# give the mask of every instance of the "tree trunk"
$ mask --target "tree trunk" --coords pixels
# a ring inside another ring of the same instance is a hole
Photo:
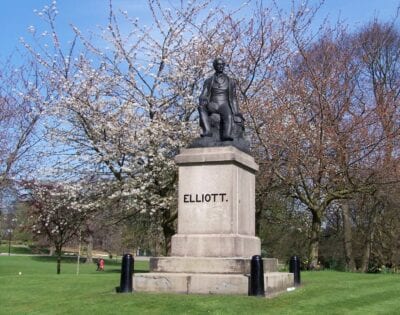
[[[365,243],[365,246],[363,254],[362,259],[360,270],[362,272],[367,272],[368,270],[372,243],[373,233],[371,232]]]
[[[349,205],[346,200],[341,204],[343,223],[343,233],[344,249],[346,268],[347,271],[351,271],[352,272],[356,271],[355,260],[354,260],[352,244],[352,230]]]
[[[390,261],[392,266],[392,268],[398,268],[396,267],[400,265],[399,252],[400,254],[400,238],[398,235],[398,228],[397,231],[393,230],[391,232],[391,238],[393,241],[394,246],[391,247],[391,257]]]
[[[171,213],[170,209],[165,209],[163,212],[163,220],[162,224],[164,239],[165,240],[164,247],[164,255],[169,255],[171,250],[171,242],[172,236],[176,233],[174,225],[175,220],[177,219],[177,213]]]
[[[309,251],[309,260],[308,265],[309,269],[314,269],[318,266],[319,246],[319,238],[321,227],[321,218],[318,211],[312,210],[311,209],[312,215],[312,220],[311,233]]]
[[[171,250],[171,241],[172,237],[175,233],[175,229],[169,224],[165,224],[164,226],[163,224],[163,231],[165,243],[164,246],[164,255],[169,255]]]
[[[93,252],[92,254],[93,248],[93,238],[92,234],[89,234],[88,240],[87,243],[86,261],[86,263],[91,264],[93,263]]]
[[[372,245],[374,237],[376,225],[378,220],[378,217],[380,213],[378,208],[379,206],[379,202],[376,202],[373,208],[369,225],[366,231],[367,235],[366,241],[365,242],[365,246],[362,258],[361,266],[360,270],[363,272],[367,272],[369,268],[369,264],[371,252]]]
[[[59,247],[56,247],[57,263],[57,274],[60,274],[61,272],[61,253],[62,255],[61,249],[63,248]]]
[[[50,246],[49,251],[49,256],[53,256],[55,252],[55,247],[54,246]]]
[[[369,268],[369,264],[371,252],[372,244],[374,237],[376,218],[373,218],[373,222],[368,230],[368,234],[367,238],[365,242],[365,247],[363,253],[360,270],[362,272],[367,272]]]

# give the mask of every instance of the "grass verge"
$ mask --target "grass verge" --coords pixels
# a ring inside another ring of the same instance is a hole
[[[238,296],[155,294],[138,293],[130,294],[115,294],[115,287],[119,285],[119,262],[106,260],[106,272],[96,272],[95,264],[80,264],[80,274],[76,276],[76,260],[70,259],[62,263],[62,275],[55,275],[55,260],[51,257],[31,257],[1,256],[0,261],[0,314],[85,314],[94,312],[98,314],[292,314],[399,314],[400,304],[400,276],[391,274],[357,274],[327,271],[301,273],[304,286],[292,292],[286,293],[272,299]],[[134,263],[136,272],[148,270],[148,263],[139,261]]]

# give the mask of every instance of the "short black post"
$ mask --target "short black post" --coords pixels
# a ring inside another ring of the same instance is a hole
[[[250,296],[265,296],[264,281],[263,261],[261,257],[262,256],[256,255],[252,257],[251,262],[250,288],[249,293]]]
[[[132,280],[134,265],[134,260],[132,255],[130,254],[125,254],[123,257],[122,261],[121,274],[120,283],[120,287],[117,288],[117,292],[120,293],[125,293],[132,292],[133,290]]]
[[[289,267],[289,272],[294,274],[294,284],[295,286],[299,286],[301,282],[300,277],[300,260],[298,256],[292,256],[290,260]]]

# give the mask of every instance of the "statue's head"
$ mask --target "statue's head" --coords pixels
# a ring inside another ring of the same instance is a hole
[[[222,58],[218,57],[213,61],[213,66],[216,72],[218,73],[222,73],[224,70],[225,66],[225,62]]]

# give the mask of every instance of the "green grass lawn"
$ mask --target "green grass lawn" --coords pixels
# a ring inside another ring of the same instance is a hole
[[[40,254],[44,255],[49,253],[49,249],[41,247],[32,245],[28,246],[29,245],[19,245],[11,244],[10,249],[8,243],[4,243],[0,243],[0,253],[7,254],[9,253],[9,249],[11,254]]]
[[[54,257],[34,257],[0,256],[0,314],[147,314],[400,314],[400,275],[386,274],[356,274],[327,271],[302,273],[303,287],[292,292],[286,293],[272,299],[268,299],[242,296],[217,296],[137,293],[131,294],[115,294],[115,287],[119,285],[120,262],[106,260],[106,272],[96,272],[96,264],[80,264],[80,274],[76,276],[76,259],[63,260],[61,275],[56,275],[56,266]],[[134,269],[141,272],[148,269],[148,263],[137,261]]]

